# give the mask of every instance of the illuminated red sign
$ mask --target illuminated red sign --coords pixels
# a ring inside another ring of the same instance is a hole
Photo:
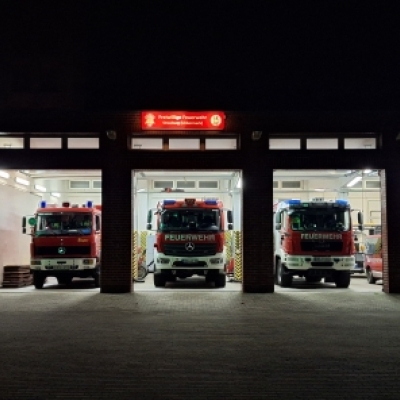
[[[147,111],[142,112],[141,123],[143,130],[223,130],[225,126],[225,113],[218,111],[195,112],[175,111]]]

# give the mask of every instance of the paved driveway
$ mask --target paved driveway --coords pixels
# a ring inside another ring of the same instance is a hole
[[[1,365],[0,384],[0,399],[284,399],[400,399],[400,297],[382,293],[380,285],[372,285],[378,290],[295,289],[268,294],[244,294],[237,290],[152,290],[120,295],[100,294],[97,289],[14,291],[0,292]]]

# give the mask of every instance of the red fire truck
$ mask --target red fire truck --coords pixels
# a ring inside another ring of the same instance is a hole
[[[152,230],[152,216],[156,215],[156,236],[154,246],[154,286],[163,287],[169,281],[174,281],[178,278],[182,279],[195,275],[204,276],[207,282],[214,282],[215,287],[224,287],[226,283],[226,270],[228,261],[226,255],[225,237],[224,233],[226,229],[232,230],[232,214],[231,210],[224,209],[222,202],[217,199],[208,199],[200,200],[193,198],[187,198],[183,200],[164,200],[158,204],[156,209],[149,210],[147,230]]]
[[[274,216],[274,255],[275,283],[283,287],[290,287],[294,276],[304,277],[307,282],[320,282],[323,277],[326,282],[334,282],[338,288],[347,288],[350,283],[350,272],[354,267],[355,263],[354,250],[354,236],[352,226],[350,205],[347,200],[326,201],[322,199],[314,199],[310,201],[303,201],[296,199],[290,199],[275,204],[273,208]],[[358,222],[362,230],[362,213],[358,212]]]
[[[96,288],[100,286],[101,240],[101,205],[95,205],[90,201],[80,207],[78,204],[72,205],[68,202],[64,202],[61,206],[47,204],[41,200],[39,207],[33,216],[24,216],[22,223],[23,233],[32,235],[30,247],[31,258],[30,267],[33,274],[34,286],[38,289],[42,288],[47,277],[51,276],[56,277],[59,284],[69,285],[74,277],[88,278],[93,277]]]

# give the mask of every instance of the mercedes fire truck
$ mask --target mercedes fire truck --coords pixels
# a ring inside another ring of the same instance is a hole
[[[290,199],[275,204],[273,208],[274,216],[274,259],[275,283],[283,287],[290,287],[294,276],[303,277],[309,282],[320,282],[323,277],[326,282],[334,282],[338,288],[347,288],[350,283],[350,272],[355,265],[354,248],[354,235],[352,225],[350,203],[346,200],[326,201],[322,199],[314,199],[310,201],[303,201],[296,199]],[[362,213],[358,212],[358,222],[362,230]]]
[[[226,256],[225,229],[233,230],[232,211],[224,208],[222,202],[217,199],[208,199],[200,200],[193,198],[187,198],[183,200],[164,200],[158,203],[157,208],[148,211],[147,229],[152,230],[152,216],[156,215],[156,231],[154,247],[154,287],[163,287],[169,281],[174,281],[178,278],[182,279],[195,275],[204,276],[207,282],[214,282],[215,287],[224,287],[226,283],[226,270],[228,261]]]
[[[96,288],[100,286],[101,242],[101,205],[95,205],[90,201],[81,206],[65,202],[60,206],[48,204],[41,200],[39,207],[33,216],[27,216],[23,217],[22,225],[23,233],[32,235],[30,247],[31,260],[30,267],[35,288],[41,290],[47,277],[56,277],[59,284],[69,285],[74,277],[86,278],[93,277]]]

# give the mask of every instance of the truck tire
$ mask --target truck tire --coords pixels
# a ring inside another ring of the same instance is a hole
[[[154,286],[157,287],[165,287],[166,282],[166,278],[163,274],[159,273],[154,273],[153,278]]]
[[[226,275],[224,274],[219,274],[215,276],[214,280],[214,284],[216,288],[222,288],[226,286]]]
[[[35,272],[34,273],[33,278],[33,282],[36,289],[42,289],[46,278],[46,276],[42,274]]]
[[[370,284],[374,284],[376,283],[377,279],[373,277],[373,275],[369,267],[367,267],[366,270],[367,282]]]
[[[292,284],[293,276],[289,274],[286,274],[280,260],[277,260],[276,265],[276,280],[278,285],[282,287],[290,287]]]
[[[100,286],[100,272],[97,270],[96,270],[93,277],[94,279],[94,284],[96,288],[99,288]]]
[[[336,274],[335,279],[335,283],[337,288],[348,288],[350,284],[351,278],[351,276],[349,272],[345,271],[338,271]]]

